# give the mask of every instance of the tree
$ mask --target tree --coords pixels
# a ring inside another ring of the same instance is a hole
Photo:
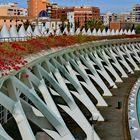
[[[140,34],[140,24],[139,24],[135,27],[136,33],[136,34]]]
[[[25,31],[27,29],[29,25],[31,25],[30,21],[27,19],[23,24],[25,28]]]
[[[80,22],[79,17],[77,22],[75,19],[75,30],[80,27]]]
[[[84,26],[87,31],[88,27],[88,23],[87,16],[85,13],[85,19],[84,23],[85,21],[85,26]]]
[[[71,25],[69,21],[68,22],[67,27],[68,31],[70,31]]]
[[[65,23],[66,19],[67,21],[67,16],[63,15],[61,18],[62,23],[60,27],[60,30],[63,32],[66,26]]]
[[[93,30],[95,27],[98,31],[99,28],[102,30],[106,27],[104,26],[102,21],[101,20],[97,20],[93,19],[92,20],[88,20],[87,23],[87,28],[89,28]]]
[[[63,22],[65,22],[67,20],[67,16],[66,15],[62,15],[61,20]]]

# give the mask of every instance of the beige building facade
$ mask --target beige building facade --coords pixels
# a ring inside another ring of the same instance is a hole
[[[133,6],[132,17],[133,22],[136,23],[140,23],[140,4],[137,4]]]
[[[26,16],[27,14],[27,9],[18,7],[18,3],[9,3],[5,4],[0,4],[0,16]]]

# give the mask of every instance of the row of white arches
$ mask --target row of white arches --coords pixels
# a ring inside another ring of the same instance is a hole
[[[113,30],[108,29],[107,32],[104,28],[104,30],[99,29],[97,30],[95,29],[91,30],[90,28],[86,31],[84,27],[82,30],[79,28],[75,31],[72,27],[68,32],[68,28],[66,27],[63,31],[62,33],[59,27],[55,30],[51,28],[47,29],[46,28],[45,26],[35,26],[35,29],[33,30],[30,25],[29,25],[27,29],[25,31],[25,27],[22,25],[19,29],[18,31],[15,25],[12,25],[8,30],[8,27],[4,24],[1,30],[0,34],[0,38],[22,38],[31,37],[42,36],[46,36],[55,35],[60,36],[64,34],[69,35],[79,35],[79,34],[83,35],[87,35],[92,36],[90,35],[97,36],[103,36],[120,35],[124,35],[122,34],[129,35],[133,35],[135,34],[135,30],[132,30],[132,32],[129,28],[128,32],[125,28],[125,30],[121,29],[122,30],[116,30],[116,32],[113,28]]]

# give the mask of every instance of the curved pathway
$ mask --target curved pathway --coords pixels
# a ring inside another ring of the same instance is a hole
[[[97,122],[97,123],[95,127],[99,135],[102,140],[130,140],[127,118],[127,100],[132,87],[133,87],[134,84],[139,77],[140,76],[140,72],[138,71],[133,74],[130,74],[128,78],[123,78],[123,83],[119,83],[117,84],[118,88],[116,89],[111,89],[111,91],[113,95],[113,97],[106,97],[104,98],[107,102],[109,106],[110,107],[100,107],[99,109],[105,119],[105,122]],[[118,100],[122,102],[122,107],[121,109],[117,109],[118,104]]]

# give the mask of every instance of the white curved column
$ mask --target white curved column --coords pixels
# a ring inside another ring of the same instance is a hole
[[[98,74],[95,69],[88,57],[86,57],[86,60],[82,55],[78,56],[80,57],[81,61],[83,61],[84,65],[86,65],[89,70],[91,71],[92,75],[90,74],[87,75],[90,76],[93,80],[97,82],[99,86],[103,89],[104,93],[103,95],[106,96],[112,96],[111,92],[109,90]]]
[[[114,81],[111,78],[105,69],[104,66],[103,66],[101,61],[104,61],[104,59],[103,60],[100,59],[97,54],[97,52],[95,50],[94,55],[96,56],[94,57],[93,55],[90,54],[89,56],[92,58],[92,59],[95,62],[95,64],[97,64],[99,66],[100,70],[97,70],[109,83],[111,87],[113,86],[113,88],[117,88],[117,87]],[[101,52],[99,50],[98,53],[103,56],[103,54],[101,54]],[[97,60],[97,61],[96,60]],[[96,62],[95,61],[96,61]]]
[[[6,133],[1,124],[0,125],[0,140],[14,140]]]
[[[48,106],[40,99],[36,93],[33,88],[31,88],[27,87],[24,83],[20,81],[16,78],[14,77],[15,78],[11,78],[13,79],[16,86],[23,94],[29,98],[32,102],[39,110],[48,120],[52,125],[60,134],[62,136],[64,136],[68,134],[67,128],[65,126],[62,120],[57,116],[53,113],[52,109]]]
[[[10,33],[11,38],[15,38],[13,39],[18,40],[18,33],[15,25],[12,25],[12,26],[9,31]]]
[[[138,54],[139,50],[138,52],[137,50],[133,44],[131,44],[131,47],[129,44],[129,49],[131,49],[132,53],[133,51],[134,57],[140,64],[140,58]]]
[[[123,82],[121,78],[120,77],[111,64],[109,60],[110,59],[112,59],[107,55],[109,52],[108,52],[109,51],[105,48],[101,50],[103,55],[100,55],[100,56],[106,64],[108,66],[103,66],[109,71],[111,72],[109,73],[113,73],[112,74],[115,78],[116,79],[115,82]],[[107,53],[106,55],[106,51]]]
[[[122,76],[120,77],[128,77],[128,76],[118,61],[116,57],[117,57],[117,54],[113,52],[112,48],[110,48],[106,49],[106,51],[107,53],[114,62],[114,63],[111,64],[114,65],[116,68],[117,69],[120,71]]]
[[[104,120],[102,116],[95,106],[91,101],[90,99],[85,92],[81,86],[75,74],[75,73],[69,64],[67,63],[65,66],[70,74],[70,75],[75,81],[75,82],[74,84],[71,80],[72,85],[75,86],[75,87],[77,91],[78,92],[73,91],[69,91],[75,96],[84,104],[91,113],[93,117],[94,120],[94,118],[97,119],[98,117],[98,121],[102,121]],[[101,102],[102,105],[104,102]]]
[[[31,129],[25,116],[23,110],[21,106],[20,101],[15,101],[11,99],[5,95],[3,94],[5,93],[0,92],[0,102],[6,109],[10,111],[13,116],[14,117],[20,132],[23,139],[24,140],[28,139],[29,137],[31,140],[35,140],[35,138]],[[23,132],[22,132],[23,130],[27,130]],[[15,97],[15,94],[14,95]]]
[[[82,76],[82,78],[86,81],[84,82],[81,81],[80,83],[87,88],[90,92],[96,99],[98,101],[97,106],[107,106],[107,104],[101,95],[91,81],[88,76],[82,64],[78,58],[76,58],[76,62],[75,63],[74,59],[67,56],[69,58],[67,59],[75,69],[79,72],[80,76]],[[71,71],[73,70],[69,70],[69,72]],[[74,58],[74,55],[73,56]]]
[[[121,63],[128,71],[129,72],[133,74],[134,72],[130,66],[128,64],[125,59],[123,55],[125,54],[120,50],[121,49],[117,46],[112,48],[114,49],[113,50],[116,52],[117,56],[122,60],[119,60]]]
[[[59,105],[59,106],[72,117],[83,130],[87,135],[88,140],[92,140],[93,138],[94,137],[90,135],[93,133],[97,135],[93,130],[92,127],[87,120],[81,111],[76,104],[67,87],[64,81],[64,80],[57,69],[53,70],[53,75],[54,73],[56,80],[57,78],[57,83],[54,78],[51,78],[47,72],[46,72],[44,68],[40,67],[41,71],[45,74],[42,74],[49,80],[51,80],[52,85],[59,94],[61,95],[68,105],[69,106]],[[80,116],[80,120],[79,118]],[[85,127],[86,126],[88,127]]]
[[[121,49],[123,49],[128,58],[126,58],[134,67],[135,72],[136,71],[140,70],[138,66],[135,62],[130,54],[131,53],[133,53],[129,51],[127,46],[126,45],[124,46],[120,46]]]

